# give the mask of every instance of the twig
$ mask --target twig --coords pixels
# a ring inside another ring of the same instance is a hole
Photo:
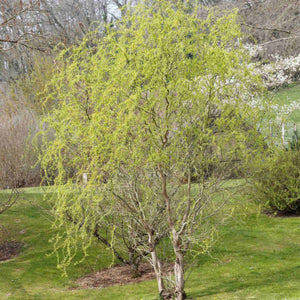
[[[291,33],[293,32],[285,30],[281,29],[273,28],[263,27],[251,25],[246,23],[243,23],[240,25],[244,26],[254,29],[260,30],[264,30],[276,32],[280,32],[289,34],[293,34]]]

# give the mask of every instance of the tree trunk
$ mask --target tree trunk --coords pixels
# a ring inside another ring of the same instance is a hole
[[[186,299],[186,294],[184,290],[184,258],[180,245],[180,238],[174,228],[173,230],[173,245],[175,256],[176,256],[174,269],[175,281],[175,299],[178,300],[182,300]]]
[[[134,263],[129,265],[131,266],[130,267],[131,271],[130,269],[131,277],[134,278],[138,278],[142,276],[140,275],[142,275],[140,270],[139,269],[139,265]]]
[[[158,257],[156,252],[153,234],[150,232],[148,235],[149,249],[151,254],[152,262],[156,277],[158,285],[159,293],[160,296],[164,295],[165,291],[165,288],[162,276],[162,273],[161,264]]]
[[[173,249],[176,257],[175,262],[174,270],[175,280],[175,300],[183,300],[186,298],[186,294],[184,291],[184,256],[181,249],[181,242],[180,235],[176,231],[172,217],[172,213],[170,199],[167,192],[167,185],[166,178],[162,169],[160,167],[160,175],[162,183],[162,189],[163,193],[166,203],[166,209],[168,220],[169,228],[172,232],[173,244]],[[186,214],[184,218],[185,219],[187,218],[190,210],[190,196],[189,198],[188,206]],[[188,182],[189,190],[190,194],[191,181],[191,177],[189,172]],[[167,138],[167,132],[166,135]]]
[[[131,277],[133,278],[137,278],[142,276],[140,269],[139,271],[139,266],[142,260],[142,255],[137,254],[135,250],[133,249],[129,249],[129,263],[131,270]]]

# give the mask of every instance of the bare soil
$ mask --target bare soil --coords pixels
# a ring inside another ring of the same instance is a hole
[[[0,261],[4,261],[14,257],[18,255],[19,254],[22,247],[22,243],[21,242],[13,241],[9,241],[11,242],[7,242],[0,244]]]
[[[144,263],[140,265],[140,269],[142,276],[136,278],[132,278],[130,266],[126,265],[119,266],[115,266],[111,268],[102,270],[95,273],[84,276],[77,280],[78,287],[79,289],[86,288],[102,288],[114,285],[125,285],[144,281],[149,280],[155,279],[155,274],[152,267],[149,263]],[[168,268],[170,270],[173,268],[169,265]]]

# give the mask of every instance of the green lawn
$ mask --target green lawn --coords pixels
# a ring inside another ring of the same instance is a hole
[[[282,89],[277,92],[274,97],[275,102],[279,104],[280,105],[289,104],[293,102],[294,101],[299,101],[300,103],[300,83],[296,84],[296,82],[288,87]],[[290,122],[296,123],[299,127],[300,125],[300,111],[296,110],[291,114],[289,118]]]
[[[285,130],[285,135],[286,141],[291,141],[294,134],[294,124],[298,125],[297,126],[298,132],[300,132],[300,110],[295,108],[293,112],[291,108],[287,110],[287,106],[294,102],[299,103],[300,101],[300,82],[294,83],[275,92],[270,94],[270,99],[268,100],[270,103],[278,105],[281,112],[284,112],[284,116],[281,116],[284,118]],[[271,135],[277,139],[279,144],[281,144],[282,136],[282,128],[280,123],[279,125],[276,115],[276,111],[271,111],[271,117],[268,117],[264,120],[267,121],[266,126],[266,134]],[[269,128],[269,120],[272,124],[274,120],[276,124]]]
[[[237,198],[236,203],[244,207],[250,207],[247,211],[242,210],[229,222],[222,229],[218,243],[209,256],[201,257],[196,261],[186,287],[190,299],[300,299],[299,281],[300,277],[300,236],[299,231],[300,219],[296,217],[290,218],[276,218],[257,213],[251,204],[241,198]],[[56,269],[56,257],[50,255],[52,247],[48,240],[54,231],[51,227],[51,217],[44,208],[42,197],[43,190],[38,189],[27,189],[24,194],[23,200],[0,217],[0,223],[8,227],[16,240],[21,240],[24,244],[21,255],[9,261],[0,263],[0,299],[123,299],[154,300],[156,295],[156,281],[150,281],[137,284],[99,289],[75,290],[71,289],[76,278],[92,271],[110,265],[110,253],[104,251],[99,262],[94,265],[96,255],[90,257],[88,261],[76,266],[71,266],[69,270],[69,278],[62,277],[61,271]],[[245,212],[245,217],[241,216],[240,212]]]

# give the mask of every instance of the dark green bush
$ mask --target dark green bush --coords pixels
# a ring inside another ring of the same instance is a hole
[[[251,195],[254,200],[261,204],[264,209],[275,214],[296,214],[300,212],[300,150],[281,151],[277,151],[277,153],[262,160],[256,166],[252,173],[252,180]]]

